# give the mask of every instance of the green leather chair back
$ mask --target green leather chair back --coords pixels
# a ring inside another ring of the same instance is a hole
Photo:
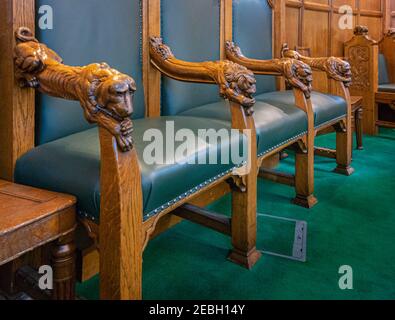
[[[112,67],[130,75],[136,80],[137,90],[134,100],[135,111],[133,117],[138,118],[144,116],[144,101],[140,57],[140,45],[141,25],[140,4],[138,0],[118,0],[114,1],[102,0],[36,0],[37,23],[36,32],[39,41],[43,42],[56,51],[63,58],[65,63],[69,65],[85,65],[94,62],[106,62]],[[71,102],[38,94],[36,106],[36,143],[41,144],[84,130],[90,127],[84,118],[82,110],[78,102]],[[53,30],[41,30],[38,23],[41,16],[38,10],[42,5],[50,5],[53,10]]]
[[[384,54],[379,54],[379,60],[378,58],[379,66],[379,84],[386,84],[390,83],[390,81],[388,73],[386,58],[385,58]]]
[[[164,42],[169,45],[177,58],[190,61],[220,60],[220,0],[161,0],[161,13],[162,35]],[[162,115],[174,115],[200,105],[211,103],[219,101],[218,87],[205,84],[193,84],[183,83],[164,77],[162,83]]]
[[[250,58],[261,59],[272,59],[273,55],[272,40],[272,9],[266,0],[233,0],[233,40],[242,50],[245,55]],[[257,76],[257,94],[261,94],[267,92],[275,91],[276,87],[275,78],[267,76]]]

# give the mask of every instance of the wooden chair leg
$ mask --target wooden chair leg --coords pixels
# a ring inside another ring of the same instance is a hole
[[[292,202],[297,205],[307,208],[312,208],[318,202],[314,194],[314,148],[312,149],[308,148],[307,152],[302,150],[299,147],[295,154],[295,186],[296,196]]]
[[[336,158],[337,166],[334,172],[348,176],[350,176],[355,170],[351,167],[352,155],[352,134],[351,121],[346,121],[345,128],[341,124],[335,125],[336,133]]]
[[[52,251],[52,264],[54,276],[54,285],[52,299],[57,300],[75,300],[75,255],[74,232],[72,232],[57,240],[54,247]]]
[[[232,238],[232,249],[228,257],[229,260],[246,268],[250,269],[254,266],[261,256],[261,252],[256,249],[257,220],[256,201],[256,194],[257,180],[256,175],[250,175],[246,177],[244,188],[233,188],[232,193],[232,220],[231,224]]]
[[[305,139],[297,142],[294,146],[296,146],[295,163],[295,186],[296,196],[293,200],[293,203],[307,208],[313,207],[317,202],[317,200],[313,194],[314,192],[314,153],[315,149],[314,144],[316,134],[314,124],[314,114],[311,100],[306,98],[300,90],[294,90],[295,100],[295,104],[305,111],[306,113],[308,124],[308,131]]]
[[[141,174],[136,150],[134,149],[126,153],[120,151],[114,138],[106,129],[100,128],[100,137],[101,151],[103,155],[101,163],[101,203],[99,240],[100,262],[100,297],[104,300],[142,300],[142,254],[143,248],[142,229],[143,217],[141,179]]]
[[[232,189],[232,218],[231,223],[232,249],[228,257],[229,260],[246,268],[250,269],[254,266],[261,256],[261,252],[256,249],[257,219],[257,175],[258,171],[257,164],[256,136],[254,120],[252,116],[245,117],[243,109],[240,105],[231,102],[232,122],[232,128],[244,129],[248,129],[250,133],[248,144],[249,154],[249,172],[243,176],[235,179],[239,179]]]
[[[355,118],[355,127],[356,135],[357,149],[359,150],[363,150],[363,141],[362,143],[363,135],[363,129],[362,125],[363,115],[363,108],[360,108],[355,111],[354,120]]]

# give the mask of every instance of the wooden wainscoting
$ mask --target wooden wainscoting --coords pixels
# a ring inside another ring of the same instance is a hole
[[[353,28],[357,25],[366,25],[369,29],[369,33],[374,40],[379,40],[390,26],[395,26],[395,6],[395,0],[285,0],[286,19],[285,20],[286,40],[291,48],[298,47],[307,47],[311,48],[311,53],[313,57],[324,56],[333,56],[344,57],[344,42],[352,38],[353,34]],[[344,5],[348,5],[352,8],[353,18],[353,25],[351,29],[343,30],[339,28],[339,20],[342,15],[339,11],[339,8]],[[315,89],[322,91],[329,89],[329,83],[326,78],[326,74],[318,73],[314,75],[314,83]]]

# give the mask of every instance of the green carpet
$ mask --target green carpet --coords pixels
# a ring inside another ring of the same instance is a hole
[[[395,212],[394,208],[395,178],[395,130],[383,129],[377,137],[364,137],[364,151],[354,151],[353,163],[356,172],[349,178],[331,172],[335,165],[331,159],[316,158],[316,184],[315,193],[319,202],[311,211],[289,204],[294,193],[292,188],[260,180],[258,194],[258,212],[307,221],[308,225],[307,246],[307,263],[299,262],[268,255],[263,256],[252,271],[245,270],[227,261],[226,256],[230,247],[229,238],[185,221],[152,241],[144,255],[143,294],[145,299],[395,299]],[[262,233],[266,226],[259,225],[258,244],[265,242],[269,247],[276,236],[281,241],[289,236],[290,228],[274,227],[268,231],[273,239],[265,239]],[[353,267],[353,290],[339,290],[339,268],[342,264]],[[98,276],[91,280],[78,286],[78,294],[89,299],[98,299]],[[229,196],[212,205],[212,209],[225,213],[230,209]],[[333,146],[335,140],[332,134],[317,138],[317,145]],[[292,172],[293,161],[291,157],[282,162],[281,169]],[[259,219],[259,224],[264,223],[265,219]]]

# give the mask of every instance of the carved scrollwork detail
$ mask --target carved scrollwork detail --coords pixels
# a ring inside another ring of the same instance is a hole
[[[349,49],[349,60],[352,64],[353,83],[353,87],[357,90],[361,91],[366,89],[370,87],[369,72],[369,47],[365,46],[354,46]]]
[[[163,44],[163,42],[162,38],[158,37],[151,37],[150,40],[151,47],[155,53],[159,55],[163,60],[167,60],[171,58],[174,58],[174,55],[171,50],[167,45]]]
[[[226,41],[226,51],[229,58],[233,61],[246,65],[254,71],[258,71],[274,72],[283,75],[287,83],[291,86],[302,90],[307,98],[310,98],[312,87],[312,72],[310,67],[305,63],[296,59],[287,59],[289,58],[266,60],[258,60],[250,59],[244,56],[240,48],[231,41]]]
[[[16,35],[17,44],[15,48],[14,57],[16,77],[22,87],[30,87],[50,96],[79,101],[84,111],[85,118],[91,123],[95,123],[107,129],[116,139],[121,151],[130,151],[133,146],[132,134],[133,126],[130,117],[133,112],[133,96],[136,89],[135,81],[130,77],[111,68],[106,63],[97,63],[82,67],[76,67],[64,65],[61,57],[36,39],[30,29],[22,27],[17,30]]]
[[[312,58],[304,56],[293,50],[290,50],[286,42],[282,47],[281,53],[283,57],[288,58],[296,59],[304,62],[314,69],[326,72],[327,76],[337,81],[343,82],[346,87],[350,87],[352,80],[352,73],[350,64],[346,61],[335,57]]]
[[[223,61],[188,62],[177,59],[172,53],[169,47],[164,44],[161,38],[155,37],[151,37],[150,42],[150,46],[151,60],[158,69],[168,76],[179,80],[195,82],[215,83],[219,85],[220,91],[220,96],[243,106],[247,115],[252,115],[253,111],[253,107],[255,100],[252,96],[256,91],[256,80],[254,74],[246,68],[240,65],[227,60]]]

